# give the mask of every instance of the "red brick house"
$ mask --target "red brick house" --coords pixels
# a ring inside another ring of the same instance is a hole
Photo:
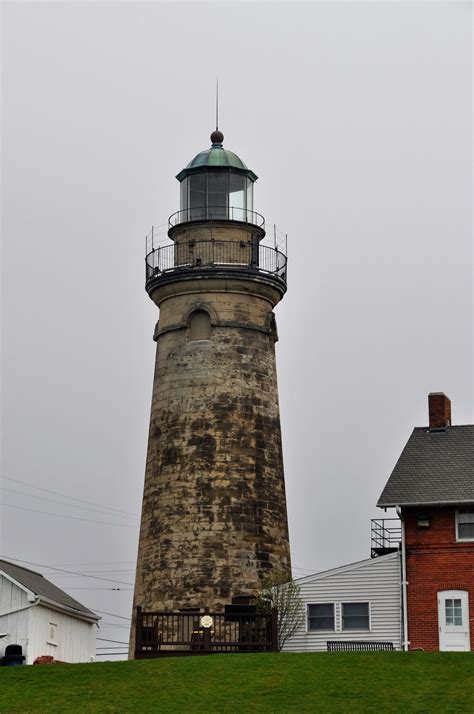
[[[429,394],[429,426],[414,429],[378,501],[378,506],[384,508],[396,508],[402,523],[402,581],[404,608],[404,649],[463,651],[474,650],[474,425],[451,426],[451,401],[442,393]]]

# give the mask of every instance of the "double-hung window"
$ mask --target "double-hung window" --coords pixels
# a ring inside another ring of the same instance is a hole
[[[333,632],[335,628],[334,621],[335,623],[334,612],[334,603],[321,603],[317,604],[308,604],[308,631],[329,630]]]
[[[342,603],[342,631],[353,630],[370,630],[369,607],[369,602],[358,602],[356,603]]]
[[[461,508],[456,511],[456,536],[457,540],[474,540],[474,506],[469,508]]]

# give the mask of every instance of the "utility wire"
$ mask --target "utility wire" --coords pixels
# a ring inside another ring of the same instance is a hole
[[[89,505],[95,506],[118,513],[125,515],[129,515],[138,518],[137,514],[133,514],[128,512],[88,501],[52,490],[37,486],[28,482],[2,475],[1,478],[28,486],[28,487],[32,488],[55,495],[57,495]]]
[[[126,621],[131,621],[131,618],[122,616],[121,615],[117,615],[113,613],[108,612],[95,609],[94,611],[101,614],[104,614],[115,617],[119,619],[128,620]]]
[[[104,641],[121,644],[128,646],[129,643],[128,642],[118,641],[113,639],[99,638],[95,638],[100,641]]]
[[[133,528],[136,529],[137,525],[114,523],[93,520],[91,519],[76,517],[68,515],[61,514],[48,512],[43,511],[39,509],[33,509],[17,506],[8,503],[4,503],[1,505],[23,511],[45,514],[46,515],[59,517],[68,519],[69,520],[74,520],[104,525]]]
[[[101,514],[102,515],[113,515],[102,510],[87,508],[83,506],[78,505],[74,504],[69,504],[65,502],[38,496],[31,494],[11,489],[0,487],[0,491],[17,494],[35,499],[54,503],[65,506],[72,507],[82,510]],[[125,515],[120,517],[129,519],[134,518],[138,518],[135,516],[131,516]],[[117,513],[116,517],[119,517]]]
[[[67,588],[69,590],[109,590],[107,591],[114,590],[122,590],[126,592],[133,592],[133,588],[70,588],[68,585]]]
[[[135,572],[135,569],[129,569],[127,570],[105,570],[83,571],[79,571],[75,576],[71,575],[71,577],[75,577],[87,574],[94,573],[131,573]],[[43,575],[51,575],[55,573],[45,572],[44,571]]]
[[[17,562],[24,563],[28,565],[33,565],[39,567],[50,568],[59,572],[64,573],[79,574],[72,571],[66,570],[58,568],[55,568],[52,566],[14,558],[10,556],[4,555],[0,555],[0,559],[11,560]],[[133,583],[126,582],[104,578],[92,575],[85,575],[82,577],[104,581],[126,585],[133,587]],[[104,614],[110,614],[109,612]],[[129,619],[128,617],[123,619]]]
[[[116,565],[131,564],[135,564],[136,561],[111,561],[109,562],[95,562],[69,563],[71,562],[65,563],[60,563],[52,564],[51,567],[58,566],[79,566],[83,565],[87,566],[104,565]]]
[[[318,570],[316,569],[311,569],[305,568],[298,566],[293,566],[292,570],[293,569],[296,570],[305,571],[311,574],[314,574],[318,572]]]

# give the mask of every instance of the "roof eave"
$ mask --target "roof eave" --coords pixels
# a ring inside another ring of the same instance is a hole
[[[247,168],[243,168],[226,165],[217,166],[209,165],[201,165],[183,169],[176,175],[176,179],[180,182],[189,175],[205,171],[218,171],[229,170],[246,176],[254,182],[258,179],[258,176],[251,170]]]
[[[66,605],[59,603],[44,596],[39,595],[38,598],[39,604],[43,604],[49,608],[77,617],[79,619],[86,620],[92,623],[96,623],[102,618],[91,611],[88,612],[75,609]]]
[[[374,558],[369,558],[361,561],[357,561],[324,571],[317,572],[310,575],[300,577],[293,580],[299,584],[306,584],[317,580],[321,580],[335,576],[351,570],[356,570],[365,567],[376,567],[377,562],[378,562],[399,557],[399,552],[398,551]]]
[[[474,504],[474,499],[470,499],[438,500],[429,501],[427,500],[422,500],[406,502],[402,501],[394,501],[386,502],[378,501],[376,505],[381,508],[411,507],[428,506],[426,505],[438,506],[449,505]]]

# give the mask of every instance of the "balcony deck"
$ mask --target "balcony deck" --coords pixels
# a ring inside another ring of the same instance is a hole
[[[221,276],[262,280],[272,283],[282,294],[286,292],[287,270],[287,237],[273,224],[270,237],[266,237],[265,220],[263,216],[254,211],[236,207],[197,207],[178,211],[169,217],[167,231],[163,230],[164,226],[154,227],[145,239],[146,289],[149,293],[157,287],[174,280],[201,277],[207,278]],[[157,245],[157,239],[167,233],[172,242]]]
[[[232,241],[224,240],[190,240],[161,246],[152,249],[146,256],[146,290],[158,281],[163,281],[172,278],[199,276],[211,276],[217,273],[230,274],[234,276],[263,277],[275,282],[281,290],[286,291],[287,269],[287,258],[281,251],[273,247],[249,240]]]
[[[401,546],[401,521],[397,518],[390,518],[386,519],[371,519],[371,556],[372,558],[399,551]]]

